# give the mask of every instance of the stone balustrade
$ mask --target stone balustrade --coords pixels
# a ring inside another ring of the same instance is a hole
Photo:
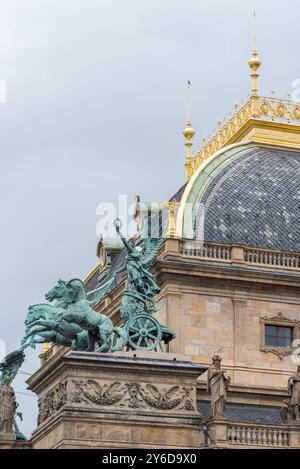
[[[181,253],[183,256],[194,257],[206,260],[230,263],[237,263],[244,264],[251,267],[262,267],[292,270],[300,270],[300,253],[271,250],[259,248],[251,248],[238,245],[234,245],[214,243],[204,242],[193,240],[183,240],[181,243]]]
[[[182,244],[182,254],[186,256],[193,256],[215,260],[231,261],[231,254],[232,246],[223,244],[209,243],[204,243],[197,241],[184,241]]]
[[[277,267],[281,268],[300,269],[300,254],[286,252],[276,251],[272,251],[260,249],[252,249],[246,248],[244,251],[244,258],[246,263],[253,264],[258,264]]]
[[[227,435],[228,443],[232,445],[257,446],[258,447],[271,447],[284,448],[289,447],[289,430],[284,426],[275,428],[270,426],[271,427],[261,426],[252,426],[243,424],[241,425],[235,425],[229,424],[227,430]]]

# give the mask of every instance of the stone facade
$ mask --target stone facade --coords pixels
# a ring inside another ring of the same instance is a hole
[[[192,356],[193,362],[207,367],[214,353],[218,352],[222,355],[223,363],[231,374],[233,385],[256,386],[261,388],[280,387],[283,393],[286,388],[288,378],[297,367],[292,358],[293,348],[266,347],[264,341],[264,324],[287,325],[294,328],[300,321],[300,271],[261,266],[254,268],[239,258],[240,247],[231,247],[235,257],[230,262],[216,259],[201,258],[196,256],[187,256],[182,253],[182,239],[166,239],[158,260],[153,269],[161,287],[161,292],[159,296],[160,308],[158,315],[160,321],[169,325],[176,332],[177,338],[167,346],[167,351]],[[124,285],[120,284],[117,290],[108,295],[103,303],[99,305],[99,309],[109,315],[117,322],[120,300]]]
[[[283,422],[279,416],[283,401],[288,398],[287,383],[290,376],[295,373],[297,366],[291,358],[296,349],[265,346],[264,340],[264,324],[287,325],[294,329],[296,338],[299,332],[300,312],[300,276],[297,269],[290,270],[284,267],[257,265],[246,262],[241,246],[231,246],[231,259],[204,258],[198,255],[185,255],[183,239],[166,239],[152,270],[162,288],[158,298],[160,309],[157,315],[161,323],[167,324],[176,332],[177,338],[164,347],[165,352],[123,352],[112,354],[100,354],[77,352],[55,347],[42,357],[42,366],[29,380],[29,386],[39,397],[39,421],[30,443],[33,448],[255,448],[299,448],[300,426],[294,421]],[[210,419],[210,397],[206,387],[206,370],[215,352],[222,356],[222,367],[231,378],[224,419]],[[98,305],[99,310],[109,315],[117,325],[121,297],[125,287],[125,280]]]
[[[170,343],[169,351],[191,355],[194,362],[207,365],[215,352],[221,353],[224,364],[231,374],[233,384],[252,386],[286,388],[288,377],[297,368],[292,359],[293,348],[265,347],[264,336],[264,324],[272,324],[296,327],[300,320],[300,273],[281,271],[275,268],[266,272],[263,267],[254,271],[252,267],[234,262],[228,264],[217,260],[201,259],[196,256],[192,259],[180,254],[181,241],[177,240],[177,256],[174,256],[174,240],[172,244],[172,251],[165,250],[161,256],[161,261],[155,267],[156,274],[161,281],[161,291],[162,313],[166,321],[170,321],[177,335],[176,340]]]
[[[246,401],[261,404],[255,409],[265,409],[265,416],[272,416],[285,394],[279,389],[234,385],[230,387],[228,403],[225,409],[225,418],[211,418],[209,413],[201,413],[209,399],[203,379],[206,375],[206,367],[191,363],[190,357],[172,353],[140,352],[129,352],[109,354],[74,352],[64,349],[53,355],[44,356],[41,368],[28,380],[29,388],[38,395],[39,412],[37,428],[34,432],[31,440],[25,444],[35,449],[51,448],[55,449],[72,448],[163,448],[167,449],[178,448],[196,449],[215,448],[299,448],[300,426],[295,422],[284,423],[279,421],[261,423],[257,422],[248,423],[244,421],[245,413],[241,412],[238,420],[230,408],[240,402],[239,407],[242,411]]]
[[[68,352],[64,355],[56,355],[45,362],[39,371],[28,380],[29,386],[38,396],[39,414],[37,428],[33,435],[31,442],[33,448],[80,448],[165,447],[178,447],[195,448],[203,445],[203,434],[199,430],[202,419],[197,407],[196,390],[198,376],[205,372],[205,368],[192,364],[188,358],[173,354],[142,353],[104,354],[97,354],[81,352]]]
[[[265,325],[290,326],[293,339],[300,339],[300,254],[295,251],[285,252],[286,244],[276,244],[279,230],[266,229],[265,242],[261,246],[233,244],[211,241],[201,242],[183,238],[185,221],[183,217],[179,238],[166,236],[152,269],[161,290],[157,298],[160,308],[156,315],[160,322],[169,326],[176,334],[176,339],[166,345],[162,344],[163,352],[149,352],[143,356],[141,352],[126,352],[111,355],[79,353],[53,348],[43,358],[42,368],[29,380],[30,388],[39,396],[39,422],[31,442],[33,448],[139,448],[258,448],[300,448],[300,425],[295,421],[283,422],[280,416],[281,407],[288,397],[287,385],[289,377],[297,370],[297,343],[285,347],[265,344]],[[210,397],[207,392],[205,371],[216,353],[222,356],[222,367],[231,378],[224,419],[212,419],[208,410]],[[119,276],[116,282],[96,309],[110,317],[118,326],[121,299],[126,287],[126,277]],[[87,291],[95,289],[106,275],[103,264],[98,272],[96,268],[86,282]],[[185,188],[196,200],[201,190],[201,179],[209,176],[204,172],[199,177],[199,188]],[[115,264],[109,267],[110,273],[124,262],[125,253],[121,250]],[[292,232],[288,246],[297,250],[298,243]],[[250,227],[253,237],[257,234],[252,222],[248,220],[243,236]],[[245,219],[245,206],[233,207],[241,213],[238,220]],[[221,232],[231,229],[231,222],[224,226],[220,219]],[[247,210],[254,210],[257,205],[253,202]],[[272,241],[272,249],[266,248],[268,240]],[[238,221],[234,227],[240,230],[242,224]],[[278,207],[274,196],[273,212]],[[298,162],[298,155],[292,155],[292,159]],[[233,238],[235,243],[246,238]],[[297,211],[291,212],[296,221]],[[277,195],[277,182],[273,188]],[[290,196],[284,202],[287,206]],[[216,169],[220,166],[214,161]],[[221,195],[218,200],[222,206]],[[228,191],[231,186],[229,177]]]
[[[282,325],[297,329],[300,321],[300,270],[282,263],[272,264],[255,263],[243,246],[225,246],[227,258],[201,256],[197,250],[193,250],[193,242],[189,241],[189,254],[185,250],[185,240],[172,238],[166,239],[153,269],[161,288],[159,298],[160,310],[158,314],[160,322],[167,324],[176,332],[177,338],[165,347],[166,352],[191,356],[193,363],[204,367],[208,366],[214,353],[219,353],[223,357],[222,365],[232,379],[228,396],[228,405],[255,406],[265,411],[265,416],[272,410],[277,416],[273,423],[261,420],[248,422],[242,418],[232,421],[230,416],[215,429],[215,424],[206,420],[209,435],[206,440],[207,447],[255,447],[259,446],[274,447],[285,447],[296,446],[298,427],[290,430],[288,425],[283,423],[280,418],[280,410],[283,400],[287,398],[287,383],[290,376],[296,371],[297,365],[292,359],[295,348],[266,347],[264,328],[266,324]],[[115,291],[111,292],[99,306],[99,310],[104,311],[118,322],[119,301],[125,284],[121,283]],[[197,402],[209,402],[209,397],[206,388],[206,373],[197,380]],[[214,435],[222,434],[221,443]],[[205,431],[203,437],[204,441],[206,437]]]

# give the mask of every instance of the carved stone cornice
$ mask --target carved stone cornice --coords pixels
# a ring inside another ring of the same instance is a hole
[[[112,372],[117,373],[122,381],[126,381],[131,379],[133,373],[138,381],[143,381],[143,376],[150,376],[154,379],[166,379],[171,380],[176,379],[180,376],[184,377],[185,384],[189,384],[206,371],[206,367],[200,365],[192,364],[189,359],[185,356],[174,353],[160,353],[152,352],[142,353],[137,351],[133,352],[124,352],[108,354],[107,353],[77,352],[66,349],[61,351],[62,356],[54,356],[47,361],[42,367],[27,380],[30,389],[37,394],[42,395],[44,389],[51,387],[57,383],[58,377],[60,381],[71,374],[76,375],[86,372],[95,373],[99,376],[108,377]]]

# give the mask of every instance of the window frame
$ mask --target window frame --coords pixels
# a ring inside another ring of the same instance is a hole
[[[261,351],[267,351],[272,349],[277,350],[284,350],[287,352],[289,349],[292,353],[293,348],[291,344],[291,346],[266,345],[265,340],[266,336],[265,331],[265,325],[276,326],[289,327],[292,329],[291,336],[291,343],[294,339],[295,328],[299,322],[297,319],[292,319],[285,317],[281,312],[276,316],[270,317],[264,316],[260,318],[261,328]]]
[[[283,324],[285,325],[270,323],[266,322],[264,325],[264,342],[266,347],[291,348],[290,347],[292,346],[293,338],[294,327],[292,325],[288,324]],[[274,327],[275,329],[275,335],[271,335],[267,333],[267,327]],[[280,330],[283,329],[289,330],[290,334],[285,336],[280,336]],[[267,338],[269,337],[274,337],[275,339],[275,344],[267,344]],[[287,345],[281,345],[280,342],[281,339],[289,339],[290,343]]]

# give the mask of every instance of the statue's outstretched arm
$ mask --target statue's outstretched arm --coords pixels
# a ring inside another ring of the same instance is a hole
[[[127,249],[129,253],[133,252],[134,248],[130,242],[128,242],[128,241],[124,235],[123,235],[121,231],[118,231],[119,236],[124,245]]]
[[[119,219],[116,219],[114,223],[115,228],[120,238],[124,245],[130,253],[133,252],[134,248],[130,242],[129,242],[121,231],[122,223]]]

